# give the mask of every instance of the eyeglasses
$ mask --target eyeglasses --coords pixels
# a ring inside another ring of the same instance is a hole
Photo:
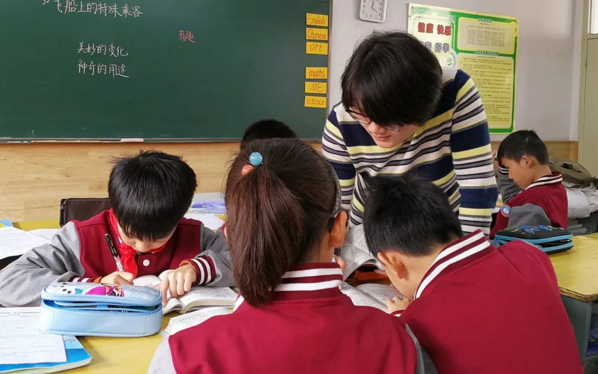
[[[367,127],[372,123],[372,120],[363,114],[355,111],[351,109],[346,109],[347,113],[355,120],[361,124],[362,126]],[[393,132],[399,132],[403,126],[399,124],[386,124],[384,125],[378,125],[381,127]]]

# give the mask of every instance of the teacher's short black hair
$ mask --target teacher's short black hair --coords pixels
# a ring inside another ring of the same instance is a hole
[[[463,237],[461,225],[456,213],[452,210],[447,196],[441,189],[430,182],[425,181],[410,173],[406,176],[378,177],[372,179],[370,193],[365,206],[364,229],[367,242],[369,249],[374,256],[383,251],[394,250],[409,256],[425,256],[431,254],[435,246],[448,244],[454,240]]]
[[[432,117],[440,99],[443,86],[442,69],[435,55],[415,37],[403,32],[374,32],[357,47],[347,65],[341,79],[342,95],[342,102],[345,108],[360,112],[379,125],[388,125],[392,124],[405,125],[410,124],[423,125]]]
[[[540,138],[534,130],[520,130],[507,136],[501,143],[498,149],[497,158],[501,163],[504,159],[508,159],[519,162],[524,155],[533,156],[542,165],[547,165],[549,161],[549,157],[546,145]]]
[[[117,159],[109,178],[108,190],[110,203],[119,224],[127,236],[146,241],[153,241],[165,238],[173,232],[191,205],[195,189],[197,185],[195,171],[179,157],[156,151],[142,151],[134,157]]]
[[[297,134],[287,125],[284,123],[274,119],[264,119],[266,120],[261,120],[254,123],[247,128],[242,139],[240,147],[242,152],[248,145],[248,144],[255,140],[278,138],[297,138]]]

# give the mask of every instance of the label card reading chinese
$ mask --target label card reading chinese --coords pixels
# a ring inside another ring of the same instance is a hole
[[[305,82],[305,93],[327,94],[327,83],[321,82]]]
[[[327,55],[328,53],[328,43],[307,42],[306,43],[306,53],[309,54]]]
[[[305,76],[306,79],[327,79],[328,77],[328,68],[326,67],[306,67],[306,71]]]
[[[304,106],[306,107],[317,108],[326,108],[327,101],[326,97],[312,96],[305,96]]]
[[[318,14],[307,13],[306,15],[307,21],[307,25],[314,26],[328,27],[328,15]]]
[[[328,29],[320,28],[306,28],[306,39],[311,40],[316,40],[327,41],[328,39]]]

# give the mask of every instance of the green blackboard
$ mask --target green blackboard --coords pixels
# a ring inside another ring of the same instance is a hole
[[[306,13],[329,14],[330,0],[113,0],[109,3],[84,0],[3,0],[0,15],[0,139],[110,139],[133,138],[156,139],[233,139],[241,137],[245,128],[254,121],[266,118],[276,118],[289,124],[305,139],[320,139],[325,122],[325,109],[304,107],[305,67],[328,66],[328,56],[306,54]]]

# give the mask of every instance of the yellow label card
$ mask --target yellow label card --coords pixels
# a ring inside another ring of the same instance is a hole
[[[306,71],[305,76],[306,79],[328,79],[328,68],[326,67],[306,67]]]
[[[327,41],[328,39],[328,29],[320,28],[306,28],[306,39],[309,40],[316,40]]]
[[[327,83],[321,82],[305,82],[305,93],[327,94]]]
[[[328,27],[328,15],[318,14],[307,13],[306,16],[307,21],[307,25],[315,26]]]
[[[306,42],[306,53],[309,54],[327,55],[328,53],[328,43],[308,42]]]
[[[304,105],[305,107],[320,108],[326,108],[327,101],[326,97],[312,96],[305,96],[305,100]]]

